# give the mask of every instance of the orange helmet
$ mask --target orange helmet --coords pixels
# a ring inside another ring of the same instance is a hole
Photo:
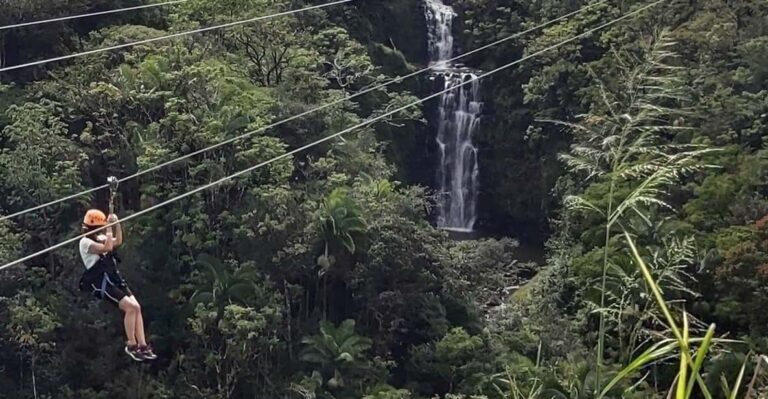
[[[94,227],[103,226],[107,224],[107,218],[105,214],[101,211],[96,209],[88,210],[84,217],[83,224],[87,226]]]

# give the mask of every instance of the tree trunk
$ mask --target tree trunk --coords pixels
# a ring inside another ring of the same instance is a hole
[[[31,356],[31,365],[32,383],[34,398],[38,399],[37,389],[36,386],[35,365],[35,356]]]
[[[283,283],[283,288],[285,300],[286,309],[287,329],[287,336],[288,346],[289,358],[292,362],[293,358],[292,328],[292,312],[291,301],[289,297],[289,293],[288,284],[284,278]]]
[[[322,297],[323,301],[322,306],[322,318],[325,322],[328,318],[327,312],[328,308],[328,279],[329,278],[325,277],[322,279],[323,283],[323,293]]]
[[[45,247],[50,247],[54,245],[53,240],[52,233],[50,232],[55,231],[55,227],[50,225],[51,218],[48,215],[44,208],[42,211],[43,222],[43,226],[47,226],[48,230],[42,235],[42,239],[44,243]],[[47,255],[48,260],[50,269],[49,270],[51,277],[55,277],[55,259],[52,250]]]
[[[20,380],[19,378],[20,383],[19,390],[22,391],[24,390],[23,386],[25,379],[24,381],[24,376],[23,372],[25,368],[24,366],[23,353],[20,353],[19,356],[20,360],[19,364]]]

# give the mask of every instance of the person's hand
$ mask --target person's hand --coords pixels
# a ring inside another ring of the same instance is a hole
[[[116,214],[110,214],[107,219],[107,222],[110,224],[118,222],[119,219],[118,218]]]

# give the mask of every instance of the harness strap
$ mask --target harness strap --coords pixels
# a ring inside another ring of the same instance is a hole
[[[101,283],[101,287],[102,299],[103,297],[103,296],[106,292],[106,288],[108,283],[112,284],[106,272],[103,272],[103,275]]]
[[[116,303],[120,303],[118,299],[110,295],[107,289],[108,284],[112,286],[117,286],[109,277],[108,273],[105,271],[103,273],[100,285],[100,289],[93,284],[91,284],[93,294],[99,298],[99,299],[103,299],[108,298]]]

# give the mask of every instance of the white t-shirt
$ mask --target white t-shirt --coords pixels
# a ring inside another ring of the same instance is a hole
[[[83,237],[79,243],[79,248],[80,254],[86,269],[90,269],[92,267],[97,263],[100,258],[101,254],[94,254],[89,252],[89,249],[92,243],[93,244],[97,242],[87,237]],[[100,242],[106,241],[107,237],[103,234],[97,236],[97,240]],[[113,242],[117,239],[113,237]]]

